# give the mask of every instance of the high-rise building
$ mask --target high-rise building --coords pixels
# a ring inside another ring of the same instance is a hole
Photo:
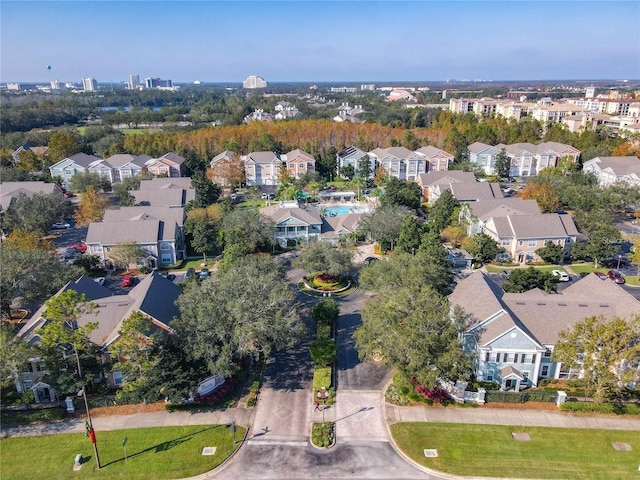
[[[65,88],[65,87],[61,82],[57,80],[54,80],[50,82],[51,88],[51,90],[64,90]]]
[[[140,88],[140,82],[139,75],[130,74],[128,83],[127,84],[127,88],[130,90],[135,90]]]
[[[586,88],[585,97],[588,98],[594,98],[595,96],[595,87],[593,86],[591,86]]]
[[[82,80],[83,90],[86,91],[96,91],[98,87],[97,86],[97,82],[95,78],[83,78]]]
[[[267,83],[262,77],[258,76],[250,76],[244,81],[243,82],[243,88],[250,89],[263,88],[267,87]]]

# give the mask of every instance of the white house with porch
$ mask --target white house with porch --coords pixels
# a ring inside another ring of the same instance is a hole
[[[560,332],[591,316],[616,317],[627,318],[631,315],[640,312],[640,301],[609,279],[601,279],[596,275],[588,275],[567,288],[561,294],[545,293],[537,288],[523,293],[506,293],[485,272],[477,271],[458,282],[454,292],[448,296],[453,308],[459,306],[469,317],[470,325],[467,331],[465,347],[474,357],[474,374],[479,381],[497,382],[502,390],[519,390],[523,388],[537,386],[540,380],[546,378],[566,379],[579,378],[581,372],[567,368],[564,364],[553,362],[551,356]]]

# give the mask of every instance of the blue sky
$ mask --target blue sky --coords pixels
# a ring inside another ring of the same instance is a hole
[[[449,78],[496,80],[587,79],[640,79],[640,1],[503,1],[499,2],[465,1],[277,1],[162,1],[44,2],[1,0],[0,5],[0,81],[78,81],[84,77],[94,77],[100,82],[124,82],[130,73],[182,82],[240,82],[250,75],[260,75],[270,82],[326,82],[437,81]]]

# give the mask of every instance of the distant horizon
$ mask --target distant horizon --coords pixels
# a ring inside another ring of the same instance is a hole
[[[304,81],[292,80],[270,81],[263,77],[266,82],[270,85],[295,84],[324,85],[363,85],[404,84],[408,85],[423,84],[437,84],[441,85],[470,84],[520,83],[558,83],[562,82],[585,83],[594,82],[603,83],[608,82],[629,84],[640,83],[640,78],[621,79],[607,78],[580,78],[548,79],[524,79],[472,80],[458,79],[440,80],[347,80]],[[170,78],[162,78],[162,80],[171,80],[173,85],[210,85],[235,84],[242,85],[245,79],[230,81],[212,81],[196,79],[192,80],[174,80]],[[59,79],[52,80],[36,80],[0,81],[2,85],[13,83],[23,84],[48,85],[54,81],[81,85],[83,80],[71,81]],[[117,85],[126,85],[128,80],[103,80],[95,79],[99,86]],[[146,78],[161,78],[159,77],[141,77],[141,82]],[[252,90],[260,90],[259,87]]]
[[[24,1],[4,0],[0,2],[0,82],[7,83],[64,81],[73,83],[92,77],[102,83],[125,82],[130,73],[187,84],[198,80],[210,83],[238,83],[251,75],[260,75],[270,83],[304,83],[363,82],[357,78],[378,78],[370,83],[445,81],[449,78],[476,79],[507,78],[558,81],[565,79],[640,79],[640,1],[546,1],[542,0],[502,1],[329,1],[167,0],[159,2],[139,1]]]

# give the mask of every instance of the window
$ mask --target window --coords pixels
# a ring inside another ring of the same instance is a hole
[[[496,362],[500,362],[500,358],[501,354],[499,353],[497,353],[496,356]]]
[[[490,361],[490,352],[486,352],[485,355],[485,361],[488,361],[486,362]]]
[[[160,246],[161,250],[170,250],[170,245],[167,243],[161,243]]]
[[[529,363],[533,363],[531,364],[535,363],[536,359],[536,354],[532,354],[531,358],[531,362]]]
[[[32,386],[32,381],[30,380],[25,380],[24,383],[24,388],[26,389],[30,389]]]
[[[113,375],[113,381],[114,385],[119,386],[121,386],[123,382],[122,372],[114,372]]]
[[[549,365],[543,365],[542,368],[541,372],[541,376],[545,376],[544,377],[548,376],[549,372]]]
[[[487,374],[486,378],[489,382],[493,381],[493,374]]]
[[[548,358],[552,357],[551,356],[551,351],[548,347],[543,354],[543,357]]]
[[[515,353],[514,356],[513,362],[516,363],[518,363],[519,354],[517,353]]]
[[[522,372],[523,378],[523,383],[528,384],[529,380],[529,378],[530,372]]]
[[[528,246],[531,247],[535,247],[537,244],[537,240],[529,240],[528,242]]]
[[[164,264],[172,263],[171,262],[171,255],[169,254],[163,254],[161,258],[161,262]]]
[[[510,239],[503,239],[501,243],[503,246],[507,246],[510,245]]]

